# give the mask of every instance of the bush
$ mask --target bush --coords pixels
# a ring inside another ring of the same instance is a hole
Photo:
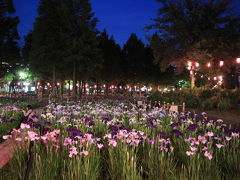
[[[187,107],[192,108],[197,108],[199,106],[199,102],[200,102],[198,97],[194,94],[190,92],[185,92],[183,99],[183,102],[185,102]]]
[[[217,109],[220,111],[227,111],[231,109],[231,102],[230,104],[229,100],[225,99],[221,99],[218,104]]]
[[[201,105],[204,111],[205,110],[213,110],[214,108],[214,101],[212,99],[208,99],[204,101],[203,101]]]
[[[200,98],[203,99],[203,100],[212,98],[216,93],[216,91],[215,90],[211,90],[207,89],[208,90],[203,90],[200,94]]]
[[[159,101],[163,101],[163,99],[158,91],[153,92],[149,97],[148,100],[152,102]]]

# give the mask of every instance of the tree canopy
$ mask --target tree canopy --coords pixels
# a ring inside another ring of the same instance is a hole
[[[10,71],[16,67],[16,62],[17,64],[20,60],[20,48],[19,48],[17,40],[19,40],[19,35],[17,30],[17,26],[19,22],[19,18],[15,16],[14,18],[13,14],[15,13],[15,9],[13,4],[13,0],[0,0],[0,68],[0,77],[2,77],[6,72]]]
[[[198,61],[204,68],[207,60],[217,65],[219,60],[225,60],[225,64],[228,69],[231,65],[231,61],[237,54],[239,50],[240,34],[240,16],[234,9],[233,4],[234,0],[177,0],[156,0],[162,4],[158,11],[158,16],[154,20],[155,23],[147,27],[149,29],[155,29],[156,31],[151,40],[151,45],[154,50],[155,59],[164,70],[170,64],[176,64],[181,72],[186,64],[184,63],[189,60]]]

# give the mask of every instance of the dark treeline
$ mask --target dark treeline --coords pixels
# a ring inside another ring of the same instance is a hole
[[[98,20],[94,15],[89,0],[39,0],[38,15],[35,21],[33,29],[25,38],[25,44],[21,52],[17,42],[19,36],[17,30],[19,19],[13,16],[15,10],[12,0],[0,0],[0,49],[1,77],[9,71],[13,71],[19,64],[25,64],[42,85],[51,82],[53,96],[55,94],[58,82],[62,90],[66,80],[73,82],[72,96],[76,96],[77,92],[84,95],[86,92],[86,83],[91,83],[98,88],[104,84],[106,89],[106,93],[108,93],[108,88],[112,85],[119,87],[129,85],[133,86],[152,85],[168,85],[173,84],[179,79],[187,76],[186,67],[186,63],[188,60],[199,62],[201,66],[199,73],[206,75],[203,77],[212,76],[221,73],[229,74],[232,66],[232,59],[239,55],[239,44],[240,30],[239,15],[233,11],[231,6],[234,0],[211,1],[199,0],[200,1],[191,0],[158,0],[161,4],[157,18],[154,19],[155,24],[148,26],[147,29],[153,29],[157,32],[149,38],[150,45],[145,45],[133,32],[122,48],[115,42],[114,37],[108,35],[107,30],[99,32],[96,27]],[[208,62],[218,65],[219,60],[224,60],[225,64],[221,71],[217,68],[209,70],[204,66]],[[182,75],[175,75],[180,72]],[[3,65],[6,61],[7,65]]]
[[[89,0],[40,0],[38,11],[38,16],[35,21],[33,29],[25,38],[25,44],[22,50],[22,57],[26,65],[29,66],[30,70],[39,80],[41,84],[45,84],[50,81],[54,95],[55,95],[57,83],[59,82],[62,90],[66,80],[73,81],[73,86],[72,95],[75,96],[77,92],[86,93],[86,81],[98,86],[105,84],[106,88],[106,94],[111,85],[119,86],[134,85],[143,85],[156,84],[167,76],[172,75],[171,77],[174,78],[174,73],[161,73],[158,65],[154,65],[154,61],[153,52],[150,46],[146,45],[138,38],[136,34],[131,34],[128,40],[122,48],[116,43],[113,37],[109,37],[107,30],[100,32],[96,29],[97,19],[92,11]],[[78,90],[76,84],[82,85]]]

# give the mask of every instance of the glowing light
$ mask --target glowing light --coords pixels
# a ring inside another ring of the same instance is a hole
[[[219,64],[221,68],[224,64],[224,61],[220,61]]]
[[[217,77],[212,78],[215,80],[217,80]]]
[[[103,87],[105,88],[106,86],[104,83]]]
[[[40,84],[40,82],[38,82],[37,85],[38,87]]]
[[[240,63],[240,58],[237,58],[236,61],[239,65]]]
[[[29,86],[31,84],[28,82],[23,82],[24,87],[25,86]]]
[[[94,87],[95,88],[97,88],[96,84]]]
[[[19,82],[16,84],[19,86],[22,84]]]
[[[196,67],[199,67],[200,66],[198,62],[196,62]]]
[[[205,76],[201,75],[201,79],[202,78]]]
[[[50,83],[47,83],[47,86],[50,86]]]
[[[207,64],[207,67],[211,67],[211,63],[209,61]]]
[[[193,75],[193,71],[190,71],[190,74]]]
[[[79,87],[79,84],[77,82],[76,86]]]

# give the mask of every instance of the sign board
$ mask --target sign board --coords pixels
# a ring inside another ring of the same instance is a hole
[[[138,106],[144,105],[143,104],[143,102],[141,101],[139,101],[137,102]]]
[[[171,105],[169,111],[172,112],[178,112],[178,105]]]

